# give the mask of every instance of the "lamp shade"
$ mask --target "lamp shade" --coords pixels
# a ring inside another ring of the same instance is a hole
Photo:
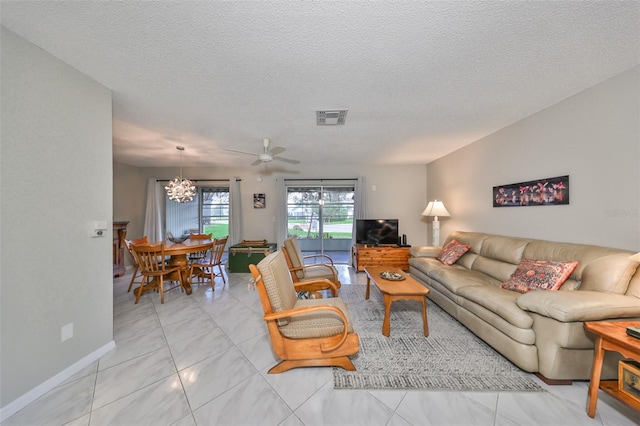
[[[630,260],[637,262],[640,262],[640,252],[634,255],[630,256]]]
[[[432,200],[434,201],[430,201],[425,209],[422,213],[423,216],[440,216],[449,217],[450,215],[442,202],[437,200]]]

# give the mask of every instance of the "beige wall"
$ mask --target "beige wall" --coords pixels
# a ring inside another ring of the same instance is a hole
[[[441,242],[452,230],[467,230],[607,246],[640,251],[640,67],[635,67],[453,153],[428,164],[428,199],[437,198],[443,200],[452,217],[441,222]],[[570,175],[570,205],[499,208],[492,208],[492,188],[496,186],[562,175]]]
[[[352,178],[364,176],[367,186],[368,211],[370,217],[399,218],[400,233],[407,234],[408,244],[426,244],[427,225],[422,221],[421,213],[426,205],[426,165],[408,166],[320,166],[302,163],[300,173],[282,176],[286,178]],[[241,186],[242,206],[244,219],[243,228],[243,238],[248,239],[266,239],[270,241],[276,241],[275,221],[276,174],[265,174],[262,167],[245,167],[231,168],[216,167],[212,168],[184,168],[183,176],[192,179],[226,179],[236,176],[242,179]],[[146,190],[146,180],[152,177],[162,179],[172,178],[177,173],[178,168],[140,168],[114,163],[114,219],[130,221],[128,232],[130,238],[142,237],[144,225]],[[266,209],[253,209],[253,193],[266,193]],[[262,182],[256,181],[258,176],[262,176]]]
[[[90,233],[94,221],[112,221],[112,172],[111,95],[109,90],[15,34],[2,28],[1,37],[1,113],[0,176],[2,184],[0,195],[1,222],[0,313],[1,324],[0,343],[0,402],[3,418],[10,411],[16,409],[27,393],[34,397],[33,390],[91,354],[113,343],[111,237],[91,238]],[[74,323],[74,337],[61,343],[61,326]]]

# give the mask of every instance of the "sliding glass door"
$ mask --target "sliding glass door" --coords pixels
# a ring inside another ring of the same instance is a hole
[[[327,253],[341,263],[349,263],[349,256],[352,239],[354,212],[354,184],[329,184],[329,185],[309,183],[307,184],[295,184],[287,186],[287,236],[297,235],[301,248],[304,254]]]

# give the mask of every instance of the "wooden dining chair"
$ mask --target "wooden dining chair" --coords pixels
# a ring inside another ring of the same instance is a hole
[[[189,263],[198,262],[206,257],[208,250],[204,250],[206,251],[201,251],[189,253],[188,258]],[[197,240],[201,241],[204,240],[208,240],[212,239],[212,233],[207,234],[201,233],[190,233],[189,238],[191,241]]]
[[[135,281],[142,284],[142,279],[143,277],[140,271],[139,265],[136,257],[131,247],[131,244],[148,244],[148,238],[149,237],[145,236],[139,239],[127,240],[125,238],[125,246],[130,260],[133,268],[133,272],[131,280],[127,292],[130,292],[132,287]],[[136,281],[136,279],[140,279],[140,281]]]
[[[359,338],[353,329],[347,305],[340,297],[298,300],[296,294],[296,289],[282,252],[277,251],[267,256],[256,265],[249,265],[255,287],[258,291],[274,352],[282,361],[267,372],[271,374],[277,374],[293,368],[311,366],[336,366],[353,372],[356,368],[348,356],[356,354],[359,350]]]
[[[226,235],[225,237],[213,240],[213,241],[206,257],[197,262],[191,263],[190,268],[189,275],[191,279],[191,283],[194,285],[193,278],[197,277],[199,283],[201,279],[208,278],[211,283],[212,290],[215,290],[214,285],[215,277],[221,277],[224,283],[226,284],[226,280],[224,276],[222,262],[222,258],[228,238]],[[218,272],[215,271],[217,266]]]
[[[130,244],[138,262],[143,281],[140,287],[133,292],[136,294],[136,305],[144,292],[152,290],[160,292],[161,303],[164,303],[164,293],[179,287],[183,290],[182,283],[182,274],[180,266],[168,266],[165,261],[166,256],[164,242],[153,244]],[[164,285],[165,278],[179,283],[165,290]]]
[[[336,288],[341,288],[341,283],[338,278],[338,273],[331,257],[325,254],[320,254],[303,256],[296,236],[285,239],[282,249],[282,251],[294,282],[314,282],[319,283],[314,286],[309,286],[312,288],[322,286],[322,279],[326,279],[334,283]],[[327,263],[305,263],[305,261],[314,258],[320,258]],[[313,293],[322,290],[326,290],[330,288],[317,288],[314,290],[308,290]],[[337,297],[337,294],[332,295]]]

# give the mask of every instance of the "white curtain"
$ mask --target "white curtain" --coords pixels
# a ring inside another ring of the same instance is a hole
[[[364,177],[358,177],[355,182],[354,199],[354,218],[352,232],[352,244],[356,244],[356,219],[367,219],[368,217],[366,194],[366,186]]]
[[[161,194],[161,185],[158,183],[156,178],[151,178],[148,180],[147,191],[147,198],[146,211],[143,235],[147,236],[150,242],[164,241],[164,235],[162,215],[161,202],[164,199]]]
[[[234,177],[229,180],[230,215],[229,234],[229,241],[228,246],[234,245],[240,243],[242,239],[242,225],[243,217],[241,207],[240,182],[240,178]]]
[[[276,240],[278,248],[282,247],[287,236],[287,191],[284,177],[276,177]]]

